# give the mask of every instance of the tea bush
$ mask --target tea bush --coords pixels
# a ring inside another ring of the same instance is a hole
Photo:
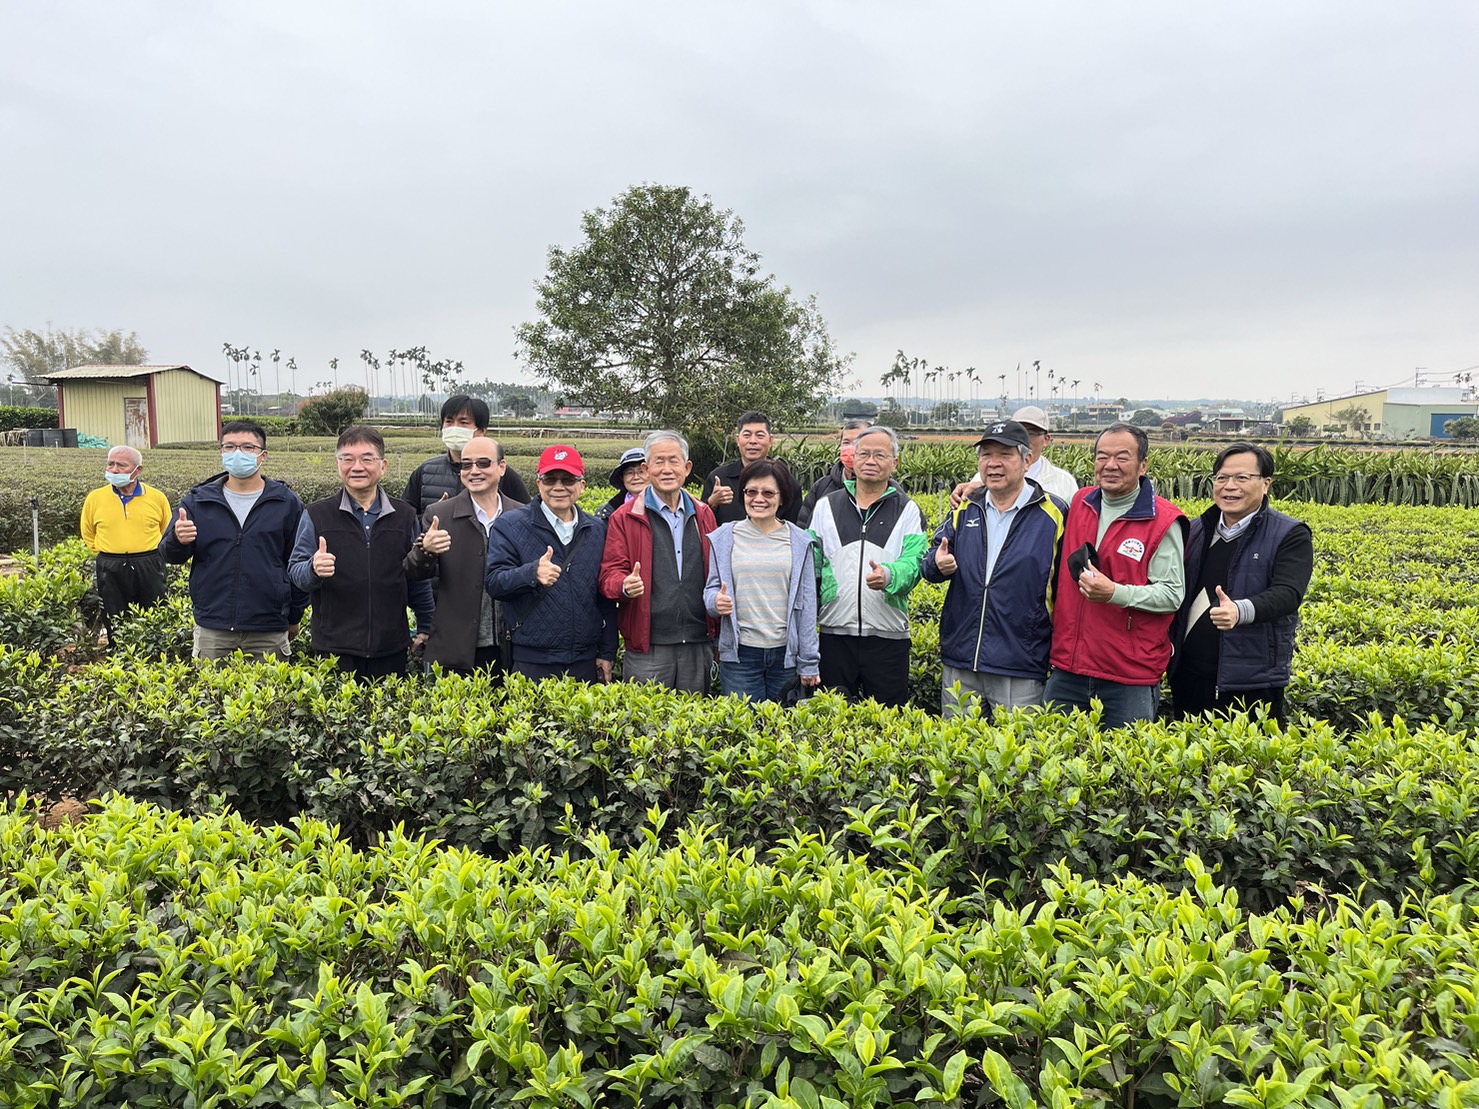
[[[960,896],[1036,897],[1051,866],[1063,860],[1087,877],[1133,874],[1175,885],[1183,857],[1194,852],[1254,905],[1272,904],[1308,884],[1398,898],[1407,888],[1451,891],[1467,884],[1479,855],[1479,758],[1467,733],[1374,718],[1347,734],[1316,721],[1282,731],[1270,722],[1237,718],[1100,731],[1093,716],[1020,713],[948,721],[823,694],[795,710],[677,694],[652,687],[511,679],[499,690],[482,677],[354,683],[322,661],[215,667],[121,656],[80,668],[0,649],[0,789],[79,795],[115,792],[200,815],[229,805],[253,820],[283,823],[301,815],[333,823],[351,841],[365,845],[399,825],[495,855],[542,846],[562,849],[592,830],[623,847],[634,845],[645,813],[657,805],[676,825],[711,823],[737,842],[771,846],[801,828]]]
[[[372,849],[353,851],[317,820],[263,828],[234,815],[187,819],[115,798],[82,825],[46,831],[22,801],[0,813],[0,1102],[19,1107],[145,1105],[581,1106],[658,1105],[827,1109],[912,1102],[946,1106],[1054,1104],[1309,1106],[1465,1105],[1479,1094],[1474,967],[1479,964],[1479,921],[1470,902],[1444,895],[1362,905],[1343,897],[1309,897],[1257,914],[1190,858],[1180,893],[1134,878],[1095,883],[1055,869],[1034,903],[959,907],[909,874],[881,872],[804,832],[766,849],[732,847],[703,828],[660,847],[654,821],[627,853],[592,835],[577,858],[540,848],[497,861],[390,833]]]

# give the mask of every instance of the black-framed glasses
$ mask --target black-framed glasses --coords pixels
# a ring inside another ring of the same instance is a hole
[[[462,458],[456,465],[458,469],[463,472],[467,472],[475,468],[482,470],[491,469],[496,463],[495,459],[484,457],[473,459]]]
[[[584,478],[559,471],[538,475],[538,480],[545,484],[555,486],[574,486],[580,483]]]
[[[266,448],[254,443],[249,444],[222,444],[220,448],[220,453],[224,455],[235,452],[239,452],[251,455],[257,455],[264,452]]]

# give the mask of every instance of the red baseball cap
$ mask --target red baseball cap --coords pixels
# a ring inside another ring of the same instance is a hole
[[[580,477],[584,477],[584,463],[578,451],[572,446],[558,444],[547,448],[540,455],[537,466],[537,474],[542,475],[555,470],[564,471]]]

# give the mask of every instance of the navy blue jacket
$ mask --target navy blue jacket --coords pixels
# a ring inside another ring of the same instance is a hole
[[[1223,590],[1230,599],[1249,599],[1254,605],[1255,619],[1220,633],[1216,689],[1229,692],[1284,687],[1289,681],[1298,623],[1298,612],[1314,567],[1311,529],[1301,521],[1269,507],[1266,500],[1235,547]],[[1221,512],[1215,504],[1192,522],[1186,550],[1186,597],[1173,628],[1174,653],[1171,668],[1173,674],[1184,654],[1187,615],[1199,589],[1202,561],[1216,531]]]
[[[547,665],[564,665],[596,659],[615,660],[617,648],[616,602],[601,596],[598,583],[607,523],[577,508],[577,523],[570,548],[559,541],[538,500],[500,515],[489,535],[486,574],[486,590],[496,600],[504,602],[506,622],[511,631],[513,661]],[[547,589],[538,585],[535,566],[548,548],[553,548],[552,560],[563,567],[573,547],[575,555],[554,585]]]
[[[1064,503],[1027,478],[1033,492],[1012,521],[989,583],[984,580],[986,561],[986,488],[978,489],[947,517],[935,534],[922,561],[922,576],[933,582],[950,582],[941,613],[940,648],[943,663],[958,669],[1042,681],[1048,676],[1051,642],[1054,581],[1067,510]],[[941,539],[948,539],[958,566],[949,578],[940,573],[934,561]]]
[[[222,492],[227,475],[220,474],[192,488],[179,503],[198,530],[194,544],[182,544],[173,533],[178,514],[173,515],[159,546],[167,563],[191,563],[189,584],[195,623],[204,628],[227,631],[281,632],[298,624],[308,603],[308,595],[291,586],[286,570],[304,506],[296,494],[283,483],[264,477],[265,487],[241,526]]]

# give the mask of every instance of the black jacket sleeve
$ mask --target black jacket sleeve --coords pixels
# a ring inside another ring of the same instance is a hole
[[[1311,528],[1301,523],[1289,531],[1277,548],[1268,587],[1248,599],[1254,606],[1254,623],[1267,623],[1294,613],[1299,607],[1307,590],[1313,569],[1313,549]]]
[[[501,493],[512,500],[527,504],[531,498],[523,478],[510,466],[506,468],[499,487]]]

